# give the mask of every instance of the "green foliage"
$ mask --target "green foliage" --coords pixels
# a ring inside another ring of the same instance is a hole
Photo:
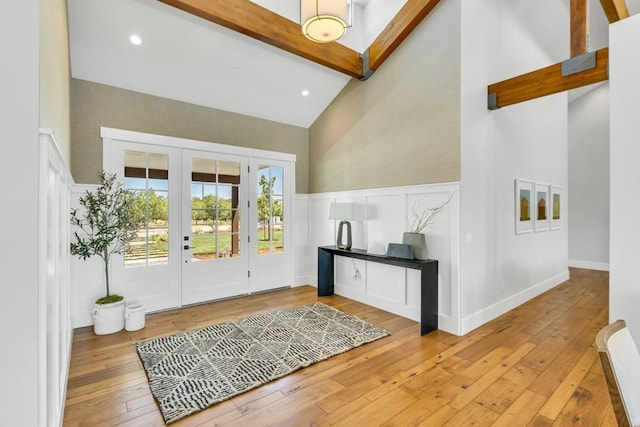
[[[152,222],[164,221],[165,223],[168,219],[168,201],[166,197],[156,194],[154,190],[150,190],[147,192],[143,191],[133,192],[129,192],[131,200],[130,209],[133,215],[133,222],[140,224],[146,224],[147,221]]]
[[[261,188],[261,193],[257,200],[258,204],[257,208],[259,221],[263,224],[264,239],[267,240],[271,239],[272,229],[271,218],[276,217],[283,217],[283,208],[281,200],[277,199],[273,199],[273,190],[276,180],[275,176],[268,180],[263,174],[260,178],[259,184]]]
[[[83,259],[96,255],[102,258],[104,262],[106,291],[105,298],[110,297],[109,278],[109,260],[113,254],[122,254],[127,244],[136,237],[136,231],[140,224],[140,218],[135,209],[134,195],[123,188],[121,183],[116,181],[116,175],[103,172],[100,177],[101,185],[93,192],[88,191],[78,200],[83,209],[71,209],[71,224],[77,228],[72,239],[71,248],[71,254]]]
[[[122,296],[115,294],[110,294],[110,295],[103,297],[99,298],[96,302],[97,304],[102,305],[118,302],[123,300],[124,299]]]

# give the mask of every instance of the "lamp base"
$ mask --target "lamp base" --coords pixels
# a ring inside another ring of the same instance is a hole
[[[336,245],[338,249],[350,250],[352,246],[352,242],[351,225],[349,221],[344,220],[340,222],[338,230],[337,239]],[[343,232],[343,226],[346,225],[346,234],[347,242],[343,242],[342,236]]]

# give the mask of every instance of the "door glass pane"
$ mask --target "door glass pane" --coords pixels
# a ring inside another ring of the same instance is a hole
[[[131,267],[164,264],[168,264],[169,218],[168,165],[169,161],[168,155],[125,150],[124,156],[125,172],[124,187],[132,193],[134,213],[142,225],[137,231],[137,237],[125,247],[125,268]]]
[[[240,164],[236,162],[218,161],[210,159],[192,159],[191,204],[192,260],[205,260],[235,257],[240,256],[239,222],[240,214]]]
[[[280,252],[284,252],[284,179],[284,168],[279,166],[263,165],[258,165],[258,198],[257,202],[258,218],[258,254],[266,254]]]

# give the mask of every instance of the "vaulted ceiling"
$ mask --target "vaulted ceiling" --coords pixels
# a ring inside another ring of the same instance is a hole
[[[72,73],[73,77],[163,97],[304,127],[309,127],[352,77],[178,9],[156,0],[68,0]],[[561,61],[569,57],[569,0],[509,0],[504,3],[538,38],[556,60]],[[354,0],[354,25],[339,42],[355,52],[365,52],[408,0]],[[608,44],[608,23],[598,0],[590,0],[591,49],[595,50]],[[259,5],[297,24],[299,20],[299,0],[253,0]],[[640,12],[640,0],[627,0],[630,14]],[[134,33],[142,39],[142,44],[136,47],[128,39]],[[171,3],[185,3],[185,0],[161,0]],[[573,98],[590,89],[574,91]],[[308,96],[303,96],[302,91],[309,91]]]

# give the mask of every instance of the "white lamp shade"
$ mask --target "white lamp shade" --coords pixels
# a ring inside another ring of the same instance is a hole
[[[363,206],[359,204],[353,203],[331,203],[329,211],[329,219],[336,220],[359,221],[363,220]]]
[[[308,38],[316,42],[324,43],[334,41],[343,36],[347,27],[351,26],[351,0],[301,0],[301,15],[302,33]]]

